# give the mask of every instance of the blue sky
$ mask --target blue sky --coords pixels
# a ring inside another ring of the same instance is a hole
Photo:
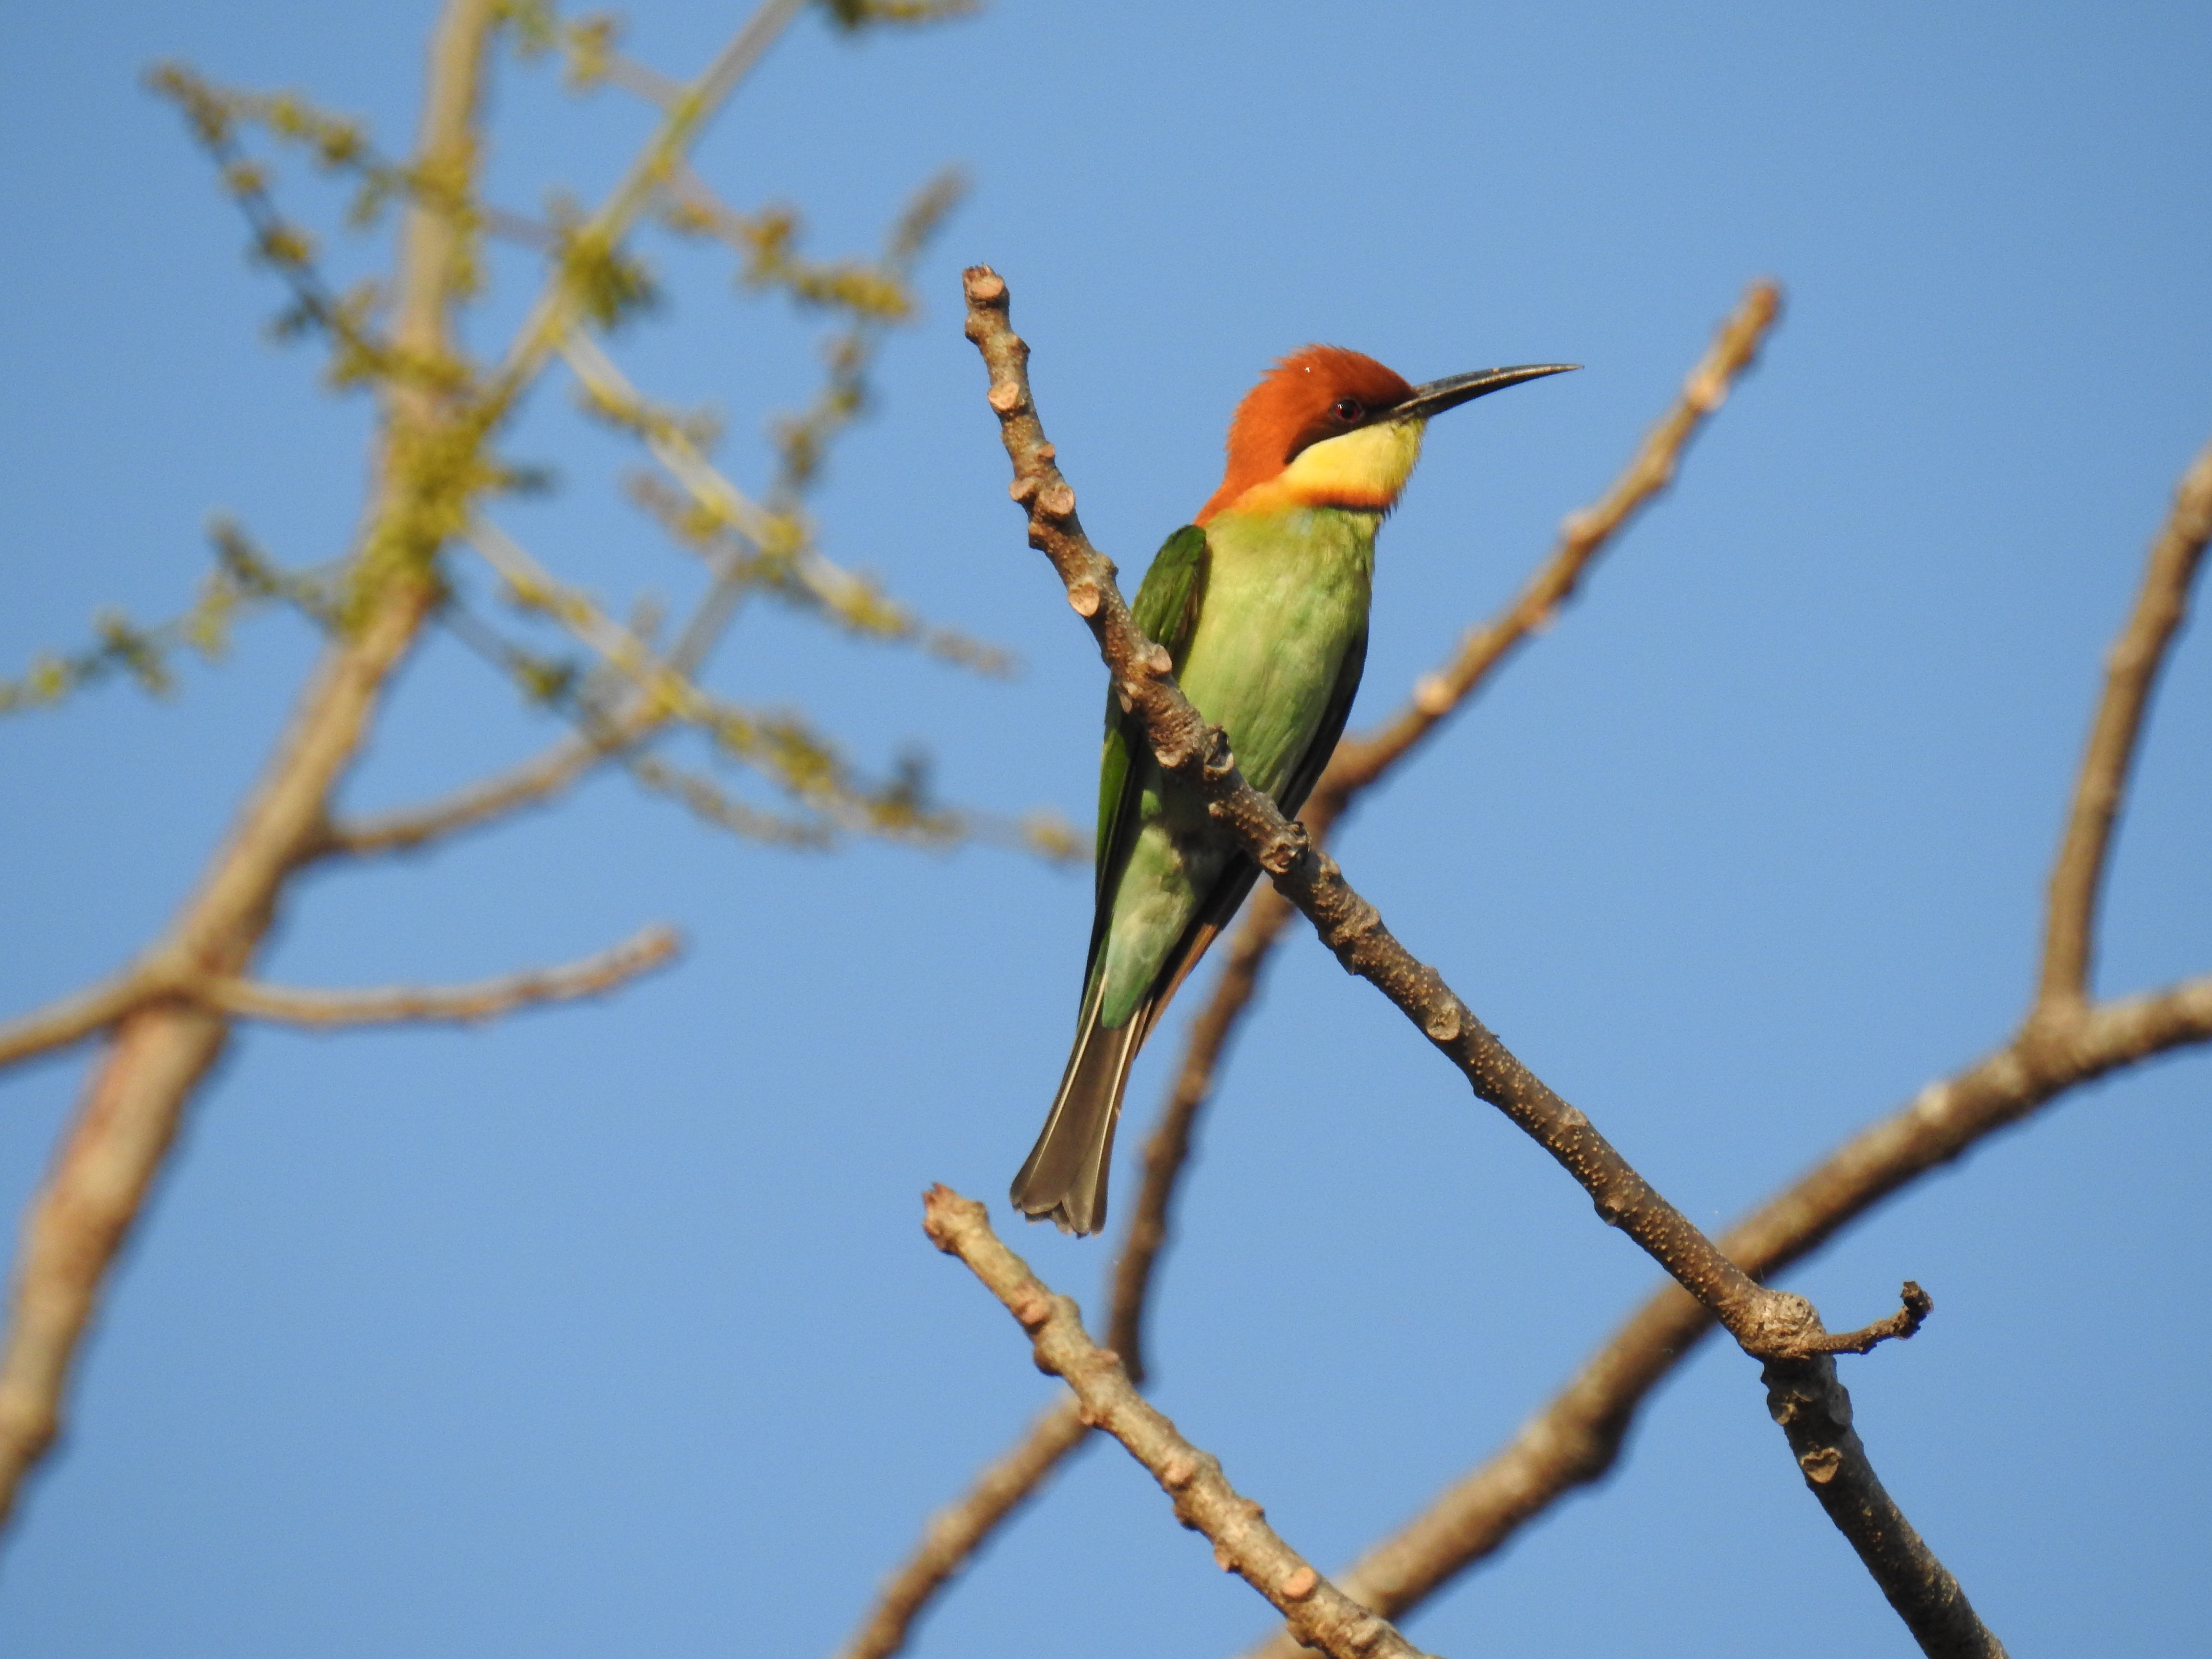
[[[1130,574],[1216,480],[1234,400],[1272,356],[1314,338],[1369,350],[1414,379],[1527,360],[1585,372],[1486,401],[1437,428],[1383,546],[1366,687],[1356,726],[1392,707],[1609,478],[1748,278],[1778,276],[1788,313],[1761,366],[1583,599],[1447,735],[1363,809],[1340,844],[1352,878],[1538,1069],[1696,1218],[1717,1224],[1929,1080],[2000,1040],[2025,1000],[2042,884],[2107,642],[2188,458],[2212,431],[2212,23],[2199,8],[1000,5],[973,22],[844,42],[804,21],[714,130],[701,166],[734,202],[790,200],[823,252],[864,247],[915,185],[956,161],[975,182],[922,273],[928,314],[890,343],[876,415],[840,452],[820,506],[827,544],[935,617],[1012,647],[1028,665],[1010,686],[761,611],[732,637],[714,682],[735,696],[802,705],[877,764],[926,744],[953,799],[1011,811],[1048,803],[1081,817],[1091,788],[1101,672],[1042,561],[1024,547],[979,370],[958,331],[957,270],[978,258],[1006,274],[1087,525]],[[826,1652],[944,1500],[1048,1397],[1016,1329],[919,1231],[919,1193],[938,1179],[999,1205],[1065,1057],[1088,883],[989,849],[829,857],[733,841],[617,781],[428,857],[316,874],[293,897],[266,965],[313,986],[457,980],[581,954],[665,918],[693,947],[676,969],[623,995],[478,1030],[314,1037],[254,1030],[204,1096],[88,1350],[69,1440],[0,1558],[0,1637],[10,1651],[342,1656]],[[279,298],[173,114],[138,84],[177,55],[223,81],[300,87],[398,145],[412,128],[424,4],[11,7],[0,13],[0,673],[82,637],[103,606],[150,619],[180,608],[205,567],[202,526],[216,511],[289,562],[331,556],[361,502],[368,410],[325,394],[311,354],[262,335]],[[1654,1281],[1579,1194],[1301,930],[1281,954],[1203,1142],[1158,1306],[1157,1397],[1297,1544],[1335,1566],[1503,1439]],[[2201,1495],[2209,1455],[2172,1401],[2209,1361],[2202,1055],[2085,1091],[1862,1222],[1790,1280],[1839,1324],[1874,1317],[1919,1278],[1938,1299],[1910,1346],[1846,1364],[1860,1425],[1893,1490],[2014,1651],[2183,1651],[2212,1632]],[[1800,1486],[1752,1366],[1706,1352],[1658,1396],[1622,1468],[1411,1621],[1442,1654],[1910,1652],[1909,1640]],[[315,642],[283,619],[250,624],[230,658],[157,704],[119,687],[0,726],[0,1000],[10,1011],[113,967],[180,900],[282,720]],[[955,1588],[916,1650],[1229,1653],[1267,1625],[1126,1457],[1096,1448]],[[2099,984],[2121,993],[2212,968],[2212,665],[2187,639],[2163,690],[2119,848]],[[616,353],[647,389],[729,419],[725,460],[742,482],[765,477],[764,416],[811,390],[805,320],[729,289],[725,262],[647,241],[670,299]],[[557,380],[540,392],[514,444],[560,471],[553,497],[501,520],[542,556],[613,602],[696,580],[619,495],[634,456],[574,414]],[[529,751],[554,734],[449,638],[411,666],[347,799],[410,800]],[[568,99],[544,68],[501,70],[494,188],[532,210],[550,187],[602,191],[649,128],[618,94]],[[81,1055],[0,1079],[0,1192],[15,1207],[44,1168]],[[629,44],[665,72],[690,73],[739,15],[699,4],[632,9]],[[1056,1286],[1096,1301],[1106,1249],[1033,1229],[1013,1236]],[[531,291],[526,261],[503,264],[472,329],[495,349]],[[1120,1192],[1181,1029],[1157,1041],[1132,1091]],[[294,172],[287,200],[327,216],[328,187]]]

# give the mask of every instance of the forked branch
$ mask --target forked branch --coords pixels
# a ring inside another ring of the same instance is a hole
[[[193,897],[148,957],[217,977],[243,976],[257,955],[292,876],[322,848],[335,787],[353,765],[388,682],[441,599],[433,569],[451,520],[494,470],[478,465],[489,438],[577,313],[576,267],[563,262],[489,385],[411,374],[386,380],[374,495],[351,567],[354,587],[348,617],[298,698],[291,720]],[[228,1041],[229,1020],[183,997],[140,1005],[120,1018],[24,1227],[0,1370],[0,1520],[13,1509],[23,1478],[55,1440],[73,1362],[109,1270],[165,1163],[190,1101]],[[487,51],[503,9],[493,0],[448,0],[435,31],[414,167],[448,181],[447,201],[466,198],[482,157],[476,134]],[[402,361],[462,374],[450,316],[467,270],[469,230],[456,214],[417,195],[403,224],[391,339]],[[589,252],[610,251],[726,95],[799,8],[799,0],[767,0],[664,123],[612,198],[588,223]]]
[[[1241,778],[1221,732],[1208,726],[1174,684],[1167,653],[1137,630],[1115,581],[1115,567],[1088,542],[1077,517],[1075,497],[1036,413],[1026,375],[1028,349],[1008,325],[1006,283],[985,266],[967,271],[968,331],[990,371],[989,395],[1015,474],[1011,493],[1027,513],[1030,541],[1051,560],[1074,608],[1090,624],[1121,702],[1142,720],[1159,765],[1205,800],[1209,812],[1309,919],[1342,964],[1382,991],[1462,1072],[1475,1091],[1544,1146],[1589,1193],[1604,1220],[1622,1229],[1716,1315],[1741,1346],[1785,1383],[1832,1364],[1816,1346],[1826,1333],[1808,1302],[1757,1285],[1645,1181],[1583,1115],[1540,1081],[1429,968],[1404,948],[1328,857]],[[1867,1501],[1854,1510],[1829,1511],[1929,1652],[1999,1654],[1950,1577],[1881,1489],[1855,1437],[1835,1432],[1822,1441],[1838,1460],[1836,1475]],[[1914,1571],[1903,1577],[1892,1570],[1900,1540]],[[1952,1609],[1964,1609],[1972,1629],[1953,1632]]]
[[[1567,518],[1555,547],[1505,610],[1465,636],[1449,661],[1421,680],[1407,706],[1371,735],[1347,739],[1301,815],[1317,846],[1364,789],[1391,769],[1513,656],[1515,647],[1554,617],[1605,549],[1674,477],[1692,440],[1753,361],[1779,313],[1779,290],[1771,282],[1753,283],[1687,379],[1681,392],[1597,503]],[[1174,1201],[1226,1049],[1254,1000],[1267,963],[1295,910],[1270,886],[1253,894],[1206,1006],[1192,1021],[1170,1093],[1143,1152],[1143,1182],[1113,1271],[1114,1291],[1107,1340],[1136,1382],[1145,1381],[1144,1326],[1157,1267],[1168,1240]],[[1006,1494],[1004,1471],[1025,1468],[1039,1484],[1084,1440],[1081,1428],[1048,1413],[980,1477],[970,1492],[930,1522],[921,1542],[890,1578],[841,1659],[883,1659],[902,1645],[913,1620],[1026,1492]],[[949,1534],[966,1540],[957,1552],[947,1547]]]
[[[1929,1085],[1899,1111],[1861,1131],[1794,1183],[1733,1225],[1717,1242],[1748,1273],[1765,1279],[1801,1261],[1881,1200],[2081,1085],[2166,1052],[2212,1042],[2212,975],[2143,997],[2107,1002],[2029,1042],[2016,1038],[1956,1075]],[[1671,1284],[1650,1297],[1506,1444],[1344,1573],[1347,1591],[1388,1616],[1401,1616],[1502,1547],[1520,1528],[1571,1491],[1600,1480],[1615,1464],[1635,1413],[1660,1382],[1687,1358],[1714,1326],[1711,1312]],[[1251,1659],[1295,1659],[1297,1646],[1279,1635],[1255,1650]]]

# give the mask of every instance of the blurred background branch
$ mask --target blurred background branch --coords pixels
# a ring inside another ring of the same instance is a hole
[[[1078,839],[1046,815],[1014,822],[937,807],[920,756],[902,756],[884,781],[860,780],[801,714],[742,709],[695,681],[748,590],[804,597],[812,613],[868,635],[926,643],[937,656],[1003,674],[1011,659],[954,633],[933,629],[820,553],[801,508],[830,447],[867,404],[867,374],[885,327],[912,320],[911,266],[960,196],[952,174],[932,183],[896,220],[878,262],[820,268],[799,259],[786,214],[747,276],[848,316],[821,398],[775,428],[780,468],[765,510],[743,508],[751,557],[725,557],[668,659],[536,562],[486,515],[492,500],[542,489],[544,479],[495,449],[528,388],[556,354],[581,366],[603,414],[737,502],[689,433],[633,392],[585,331],[612,329],[657,301],[653,274],[625,239],[659,205],[680,226],[686,210],[669,185],[694,143],[709,119],[802,9],[798,0],[766,0],[692,84],[667,94],[659,127],[605,202],[588,216],[556,201],[545,227],[483,202],[484,93],[502,34],[529,56],[562,43],[579,85],[608,40],[598,25],[563,26],[548,6],[502,0],[450,0],[434,35],[417,145],[405,162],[386,159],[359,122],[328,114],[298,95],[232,91],[172,64],[149,77],[181,110],[251,228],[252,257],[277,274],[292,295],[275,331],[323,339],[332,386],[374,388],[383,404],[371,502],[354,547],[329,569],[286,573],[226,520],[215,528],[217,566],[190,612],[150,629],[105,615],[94,647],[40,658],[22,678],[0,685],[0,714],[53,704],[76,689],[120,674],[166,695],[178,649],[220,655],[238,614],[280,601],[309,616],[328,641],[283,738],[195,895],[132,969],[0,1030],[0,1064],[111,1033],[24,1233],[0,1370],[0,1516],[56,1436],[74,1358],[108,1272],[167,1159],[186,1109],[241,1016],[320,1026],[487,1018],[527,1004],[592,995],[668,959],[675,936],[655,930],[586,963],[451,989],[312,994],[261,984],[248,974],[296,872],[327,854],[417,848],[560,794],[598,764],[619,757],[644,781],[725,827],[784,846],[817,847],[853,831],[941,846],[975,837],[1066,859]],[[386,688],[434,619],[492,659],[532,702],[568,712],[580,732],[532,762],[428,805],[349,823],[330,805],[377,719]],[[315,238],[278,208],[270,165],[248,150],[252,132],[354,183],[348,222],[367,231],[396,203],[404,207],[392,280],[340,291],[325,274]],[[489,630],[462,605],[446,555],[464,537],[492,559],[520,612],[550,617],[598,655],[613,682]],[[488,369],[468,356],[459,315],[488,286],[481,243],[501,234],[544,255],[546,277],[512,344]],[[717,757],[758,774],[803,810],[796,818],[756,810],[638,749],[677,726],[705,732]],[[927,20],[939,9],[837,9],[838,27]]]

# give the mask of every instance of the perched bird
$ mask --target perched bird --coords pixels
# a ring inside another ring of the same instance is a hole
[[[1228,434],[1225,477],[1193,521],[1170,536],[1157,554],[1132,607],[1138,627],[1167,650],[1182,690],[1206,720],[1223,727],[1245,779],[1294,817],[1319,777],[1342,733],[1365,660],[1376,534],[1413,470],[1429,417],[1486,393],[1576,366],[1519,366],[1462,374],[1415,386],[1376,360],[1346,349],[1313,345],[1279,361],[1237,407]],[[1013,1205],[1034,1218],[1049,1215],[1063,1231],[1088,1235],[1103,1224],[1113,1138],[1132,1060],[1176,988],[1246,896],[1258,873],[1186,788],[1167,786],[1141,726],[1109,696],[1101,777],[1094,918],[1073,1049],[1041,1136],[1012,1186]]]

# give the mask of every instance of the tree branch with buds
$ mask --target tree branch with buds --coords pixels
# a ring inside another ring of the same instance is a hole
[[[940,1185],[931,1189],[925,1200],[925,1231],[939,1249],[962,1259],[1030,1335],[1038,1369],[1061,1377],[1075,1393],[1079,1421],[1112,1435],[1154,1478],[1171,1499],[1177,1520],[1213,1542],[1217,1565],[1243,1577],[1284,1615],[1297,1639],[1337,1659],[1422,1659],[1421,1652],[1392,1626],[1343,1594],[1267,1524],[1262,1508],[1231,1487],[1217,1458],[1194,1445],[1139,1394],[1116,1356],[1090,1340],[1074,1301],[1053,1293],[992,1231],[985,1207]]]
[[[1408,952],[1328,856],[1241,777],[1225,739],[1180,693],[1166,652],[1136,629],[1109,560],[1088,542],[1077,515],[1076,501],[1035,410],[1027,380],[1028,348],[1007,323],[1007,287],[988,266],[966,272],[967,331],[989,370],[988,398],[1015,473],[1010,493],[1027,515],[1029,541],[1051,561],[1074,610],[1089,623],[1121,702],[1141,720],[1162,769],[1205,801],[1208,812],[1302,913],[1343,965],[1381,990],[1460,1070],[1475,1092],[1535,1139],[1589,1193],[1601,1218],[1627,1233],[1717,1318],[1747,1354],[1765,1363],[1771,1388],[1793,1389],[1807,1403],[1796,1412],[1790,1440],[1825,1507],[1928,1653],[1998,1655],[2002,1650],[1973,1614],[1961,1590],[1881,1488],[1849,1422],[1848,1405],[1823,1346],[1827,1334],[1809,1302],[1759,1285],[1646,1182],[1584,1115],[1547,1087],[1481,1023],[1434,970]]]

